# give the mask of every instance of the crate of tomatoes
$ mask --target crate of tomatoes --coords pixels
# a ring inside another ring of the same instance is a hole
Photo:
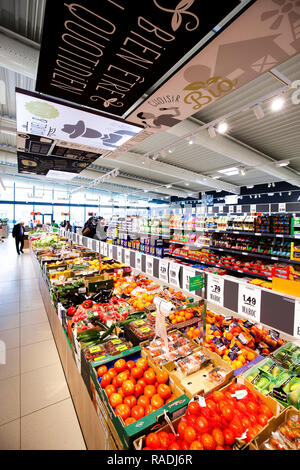
[[[176,384],[171,383],[167,372],[153,369],[148,363],[146,359],[141,357],[140,352],[92,369],[92,380],[106,411],[112,432],[118,435],[125,449],[131,448],[135,439],[144,434],[149,432],[166,423],[166,415],[171,419],[175,419],[178,415],[183,414],[189,399]]]

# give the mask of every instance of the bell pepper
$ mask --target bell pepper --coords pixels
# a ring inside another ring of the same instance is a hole
[[[88,299],[84,301],[81,305],[82,307],[88,309],[86,308],[91,308],[93,304],[93,301],[90,299]]]
[[[75,314],[77,310],[76,307],[72,306],[68,308],[67,314],[68,316],[72,316],[72,318]]]

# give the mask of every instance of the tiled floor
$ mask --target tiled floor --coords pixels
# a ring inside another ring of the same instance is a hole
[[[5,343],[6,351],[6,363],[0,366],[0,450],[17,449],[27,450],[70,449],[86,449],[82,435],[47,317],[39,290],[38,284],[31,260],[29,250],[24,250],[24,254],[17,255],[12,238],[0,244],[0,340]]]

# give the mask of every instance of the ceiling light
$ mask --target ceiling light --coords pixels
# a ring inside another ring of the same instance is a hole
[[[269,198],[270,197],[274,196],[274,193],[268,193]]]
[[[172,186],[173,185],[170,184],[166,185],[166,188],[170,189]]]
[[[260,119],[264,117],[264,112],[260,104],[256,104],[253,108],[254,113],[257,119]]]
[[[288,196],[291,196],[291,191],[289,191]]]
[[[255,195],[254,198],[257,198],[257,195]]]
[[[271,187],[271,183],[269,183],[268,186],[269,189]]]
[[[284,100],[283,97],[280,96],[273,99],[271,105],[271,110],[274,111],[278,111],[283,108],[284,104]]]
[[[189,182],[188,184],[186,181],[185,186],[189,186]]]
[[[155,159],[156,161],[159,156],[159,153],[158,153],[154,155],[153,156],[152,158],[155,162]]]
[[[252,199],[252,195],[250,195],[250,199]]]
[[[218,193],[222,191],[223,190],[219,189],[215,191]]]
[[[169,153],[173,153],[175,151],[175,147],[169,147],[168,151]]]
[[[211,138],[214,138],[216,136],[216,132],[214,127],[213,126],[209,126],[208,129],[208,133]]]
[[[224,134],[228,129],[228,124],[224,121],[220,123],[219,123],[217,127],[217,131],[222,134]]]
[[[195,138],[196,140],[195,136],[190,136],[192,137],[188,138],[188,142],[191,146],[192,145],[195,143]]]
[[[282,193],[280,191],[279,196],[282,196]]]
[[[230,167],[232,168],[228,168],[221,170],[220,170],[217,172],[224,174],[228,176],[238,175],[239,173],[239,169],[236,167]]]
[[[248,185],[246,187],[249,189],[251,189],[255,186],[253,185]]]
[[[241,169],[240,172],[242,176],[245,176],[246,172],[245,173],[245,169]]]
[[[218,179],[221,177],[218,175],[214,175],[216,176],[212,176],[212,179]]]
[[[275,183],[272,183],[272,187],[275,187]]]
[[[290,162],[289,160],[282,160],[284,161],[280,161],[275,164],[276,167],[282,167],[287,166],[291,163]]]
[[[148,190],[146,189],[143,190],[145,191],[143,192],[148,193]]]

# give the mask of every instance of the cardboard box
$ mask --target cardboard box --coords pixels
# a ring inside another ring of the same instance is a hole
[[[104,273],[104,274],[87,278],[84,279],[84,282],[89,292],[97,292],[98,290],[105,289],[113,289],[114,285],[114,283],[113,279],[108,273]]]
[[[130,449],[133,445],[133,441],[141,435],[151,432],[165,422],[165,412],[171,420],[177,418],[182,412],[182,408],[187,406],[189,400],[187,396],[183,394],[181,389],[175,384],[170,384],[172,392],[176,397],[175,399],[162,407],[139,420],[125,427],[121,416],[116,416],[110,404],[107,396],[98,381],[96,369],[93,366],[92,371],[92,379],[95,386],[96,390],[100,397],[103,404],[109,420],[116,431],[125,449]],[[128,356],[127,359],[136,361],[142,355],[138,352]],[[113,367],[115,360],[107,364],[108,368]]]

